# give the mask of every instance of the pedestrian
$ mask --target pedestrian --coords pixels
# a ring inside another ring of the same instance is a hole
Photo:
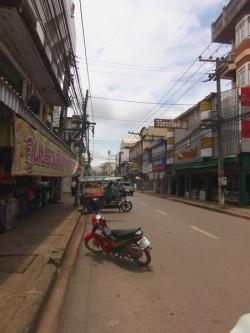
[[[74,197],[76,192],[76,182],[75,178],[72,178],[71,185],[71,193],[72,197]]]

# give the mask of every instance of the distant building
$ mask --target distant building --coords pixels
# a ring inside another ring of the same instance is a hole
[[[106,162],[101,165],[101,174],[104,176],[115,176],[116,163],[114,162]]]

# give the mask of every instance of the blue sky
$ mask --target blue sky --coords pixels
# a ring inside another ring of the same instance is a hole
[[[177,82],[186,69],[200,54],[211,41],[211,23],[220,13],[222,8],[226,1],[216,0],[179,0],[174,2],[169,0],[108,0],[104,1],[96,0],[82,0],[92,97],[106,97],[104,98],[156,102],[166,93],[165,102],[186,103],[191,105],[196,103],[216,88],[214,83],[202,83],[206,78],[205,74],[210,69],[211,64],[197,62],[181,80]],[[177,106],[160,108],[145,104],[126,103],[92,98],[92,102],[94,114],[94,118],[97,123],[94,142],[91,146],[94,159],[93,165],[101,164],[108,159],[107,151],[111,150],[112,156],[118,152],[120,143],[123,138],[128,137],[128,130],[139,131],[141,127],[151,125],[154,117],[172,118],[186,110],[187,106]],[[77,48],[77,56],[81,58],[79,64],[84,89],[88,88],[79,13],[79,4],[76,0]],[[209,56],[220,46],[212,44],[203,56]],[[226,53],[226,49],[223,45],[214,55],[222,55]]]

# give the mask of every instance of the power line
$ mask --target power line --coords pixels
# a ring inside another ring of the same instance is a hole
[[[172,91],[191,69],[195,64],[198,60],[198,58],[196,58],[189,66],[180,77],[176,82],[176,83],[171,86],[169,90],[165,93],[159,101],[160,102],[164,100],[167,96]],[[154,109],[156,108],[154,106],[150,111],[144,118],[145,120],[150,117],[158,111]],[[202,55],[207,51],[212,43],[210,43],[203,51],[201,54]],[[213,53],[213,54],[217,52],[222,46],[221,44]],[[137,125],[137,121],[132,128],[131,130],[133,130]],[[168,98],[167,102],[170,100],[171,96]],[[198,67],[201,68],[201,67],[202,66]],[[186,79],[186,81],[185,84],[187,81]],[[198,70],[197,71],[198,73]]]
[[[141,79],[155,80],[164,81],[170,81],[175,82],[178,81],[170,78],[168,78],[153,77],[137,75],[122,73],[113,72],[109,72],[97,70],[91,70],[90,68],[90,72],[91,72],[99,74],[103,74],[119,76],[128,77],[136,78]],[[199,72],[195,73],[198,74],[198,73]]]
[[[121,99],[109,98],[96,96],[92,96],[92,99],[96,99],[109,100],[113,101],[129,103],[143,104],[160,105],[163,103],[157,102],[140,101],[130,100]],[[178,105],[189,106],[194,104],[186,103],[180,103],[178,104],[174,103],[168,104],[164,103],[164,105]]]
[[[165,67],[153,66],[145,66],[141,65],[129,64],[117,62],[111,62],[98,60],[90,60],[93,62],[100,63],[123,66],[127,67],[140,68],[151,69],[157,71],[176,71],[174,70],[170,70]],[[209,47],[211,45],[210,43]]]
[[[88,83],[90,96],[91,106],[92,120],[94,123],[94,116],[92,100],[91,93],[91,88],[90,79],[89,70],[87,54],[86,40],[85,36],[85,32],[83,20],[83,16],[82,5],[81,0],[79,0],[80,6],[81,17],[81,21],[83,36],[84,43],[85,59],[86,67],[87,71]]]
[[[89,65],[99,67],[110,68],[117,69],[121,69],[133,71],[139,71],[152,72],[169,73],[174,73],[180,71],[180,69],[174,69],[160,68],[156,69],[148,68],[150,69],[142,68],[133,67],[123,66],[113,65],[96,63],[92,62],[89,62]]]

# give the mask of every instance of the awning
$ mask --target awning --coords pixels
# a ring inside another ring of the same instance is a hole
[[[218,165],[218,159],[212,158],[214,159],[203,160],[205,161],[190,162],[177,164],[174,166],[175,165],[171,165],[171,167],[175,167],[176,170],[189,169],[197,169],[204,168],[217,167]],[[224,163],[227,164],[233,163],[237,162],[237,156],[229,156],[224,158]]]

